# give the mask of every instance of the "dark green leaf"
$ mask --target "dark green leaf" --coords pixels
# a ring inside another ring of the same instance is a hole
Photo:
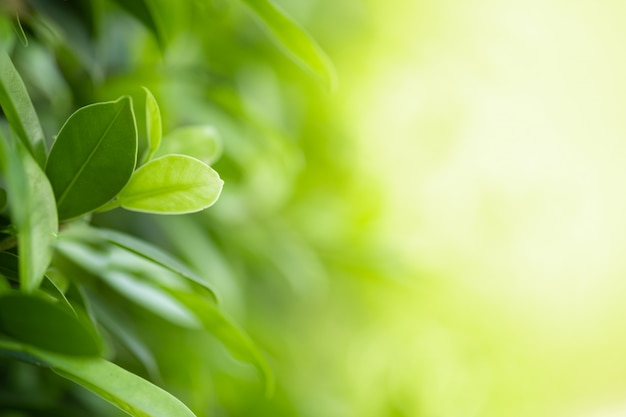
[[[2,188],[0,188],[0,211],[4,210],[4,209],[6,206],[8,201],[7,199],[7,195],[6,191]]]
[[[30,151],[39,165],[43,166],[46,155],[46,149],[43,131],[36,113],[24,84],[19,74],[15,68],[9,56],[4,50],[0,50],[0,105],[12,128]]]
[[[61,304],[52,302],[46,298],[30,295],[16,291],[11,291],[0,294],[0,331],[18,341],[51,351],[70,355],[91,356],[100,354],[101,347],[91,330],[85,327],[72,310]]]
[[[90,36],[95,38],[99,31],[100,19],[99,0],[63,0],[63,6],[65,6],[66,13],[72,13],[76,15],[76,22],[85,25],[87,32]]]
[[[79,109],[65,123],[52,147],[46,167],[46,171],[56,196],[60,219],[69,219],[95,210],[116,196],[128,182],[135,168],[137,153],[137,133],[130,98],[124,97],[116,101],[94,104]]]
[[[3,251],[0,251],[0,273],[7,278],[11,279],[12,281],[19,282],[19,270],[18,257],[12,253]]]
[[[268,396],[273,392],[274,384],[273,375],[267,363],[262,355],[248,336],[221,313],[215,305],[206,299],[197,294],[169,289],[169,292],[192,311],[194,312],[201,321],[205,329],[219,339],[228,349],[233,356],[237,359],[255,366],[263,378]]]
[[[282,11],[269,0],[243,0],[265,24],[276,39],[295,59],[299,63],[312,72],[322,80],[326,87],[333,91],[336,88],[337,78],[333,64],[323,51],[311,37]]]
[[[5,138],[0,133],[0,161],[10,197],[10,207],[11,217],[17,230],[19,259],[20,285],[26,291],[31,292],[37,289],[52,258],[52,249],[58,229],[57,217],[52,190],[47,178],[41,169],[19,141],[14,142],[15,148],[9,145]]]
[[[37,10],[37,12],[55,21],[63,30],[67,30],[69,35],[72,33],[81,33],[85,37],[95,38],[99,31],[101,16],[101,0],[28,0]],[[68,23],[71,23],[72,27],[68,27]]]
[[[161,376],[157,362],[150,348],[141,338],[133,322],[125,312],[113,303],[105,302],[100,301],[98,297],[90,297],[91,304],[93,307],[100,323],[115,337],[139,360],[148,372],[152,380],[160,380]]]
[[[207,165],[196,159],[182,155],[169,155],[148,162],[136,171],[127,185],[118,196],[119,203],[122,207],[130,210],[163,214],[181,214],[199,211],[208,207],[216,202],[221,192],[223,182],[215,171]]]
[[[36,357],[30,353],[26,351],[26,346],[8,338],[0,334],[0,354],[28,363],[39,366],[50,366],[43,359]]]
[[[133,417],[196,417],[193,413],[179,400],[164,390],[112,363],[100,358],[75,357],[56,354],[32,347],[0,339],[0,351],[29,362],[51,367],[54,372],[90,390]]]
[[[153,35],[162,49],[165,45],[165,35],[158,20],[158,18],[154,11],[152,4],[149,0],[114,0],[117,4],[141,22]]]

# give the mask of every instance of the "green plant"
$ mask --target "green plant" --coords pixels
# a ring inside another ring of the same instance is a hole
[[[136,169],[137,151],[137,129],[130,99],[126,97],[113,102],[93,104],[77,110],[64,124],[44,162],[39,151],[42,136],[35,113],[19,76],[6,53],[2,58],[2,96],[0,102],[13,129],[3,132],[0,144],[3,176],[11,221],[6,223],[1,266],[5,279],[0,297],[0,326],[3,336],[1,344],[3,352],[49,367],[56,372],[89,388],[133,415],[182,415],[189,412],[171,396],[140,378],[101,358],[106,342],[95,324],[102,322],[101,313],[92,311],[90,305],[98,302],[96,287],[103,282],[170,321],[182,326],[203,327],[221,337],[230,348],[266,371],[264,363],[247,338],[225,319],[213,305],[214,297],[209,287],[175,260],[148,244],[119,233],[89,227],[82,218],[95,211],[121,206],[128,209],[156,213],[179,214],[204,209],[217,201],[223,183],[214,170],[199,160],[185,155],[173,154],[151,159],[160,144],[160,117],[155,100],[147,90],[147,128],[150,146],[142,165]],[[164,284],[150,278],[150,272],[162,274],[171,271],[172,284]],[[134,258],[146,259],[150,264],[144,270],[133,270],[138,264]],[[15,244],[18,251],[10,251]],[[199,288],[206,294],[199,296]]]
[[[226,317],[217,305],[212,287],[186,265],[154,245],[125,233],[90,225],[92,215],[118,208],[146,213],[167,214],[191,213],[208,208],[218,199],[224,182],[210,166],[218,158],[222,148],[214,128],[190,125],[174,129],[162,140],[161,114],[156,99],[146,87],[141,101],[124,95],[119,99],[83,105],[66,119],[48,150],[49,141],[21,75],[12,61],[11,52],[35,40],[41,46],[52,45],[56,61],[68,80],[77,72],[89,71],[89,51],[80,42],[97,36],[103,8],[118,6],[144,24],[162,49],[166,49],[171,30],[163,20],[165,13],[184,7],[202,11],[201,5],[172,6],[160,1],[108,2],[81,0],[69,2],[16,2],[0,16],[0,106],[5,116],[0,131],[1,197],[7,207],[3,216],[0,249],[0,354],[43,367],[92,391],[133,416],[183,416],[194,414],[172,395],[147,380],[160,378],[152,350],[128,316],[146,312],[173,326],[193,332],[207,332],[221,341],[234,357],[257,367],[269,394],[273,388],[273,377],[265,360],[250,338]],[[334,73],[325,56],[304,32],[268,1],[246,2],[295,59],[332,89],[335,83]],[[131,353],[143,369],[133,373],[114,363],[119,350]],[[38,411],[25,401],[2,405],[5,410],[35,415]],[[81,81],[74,79],[70,81],[80,98]],[[66,33],[58,33],[60,22],[69,22]],[[129,314],[118,306],[142,311]],[[72,30],[86,37],[71,38]],[[73,412],[70,406],[63,413]]]

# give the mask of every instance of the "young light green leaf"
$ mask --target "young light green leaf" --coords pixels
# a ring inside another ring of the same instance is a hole
[[[46,148],[44,134],[38,118],[25,86],[20,76],[6,51],[0,49],[0,106],[13,130],[14,130],[40,166],[44,166],[46,155]]]
[[[16,13],[16,17],[14,23],[14,29],[18,37],[18,38],[24,47],[27,47],[29,42],[27,37],[22,26],[19,16],[20,15]]]
[[[115,197],[129,181],[136,165],[137,149],[137,132],[130,97],[122,97],[116,101],[93,104],[79,109],[65,123],[51,149],[46,168],[46,173],[50,179],[55,194],[60,219],[70,219],[97,209]]]
[[[74,312],[62,304],[53,302],[43,297],[30,295],[19,291],[11,291],[0,294],[0,329],[3,333],[21,342],[54,352],[78,356],[95,356],[101,353],[100,341],[94,337],[94,333],[81,322]]]
[[[164,139],[156,155],[161,156],[172,154],[181,154],[193,157],[209,165],[216,161],[221,156],[222,150],[222,141],[216,129],[211,126],[187,126],[178,128],[169,133]]]
[[[139,168],[133,175],[127,186],[121,192],[118,197],[119,204],[124,208],[136,211],[166,214],[179,214],[196,212],[211,206],[218,199],[223,183],[216,171],[197,159],[181,155],[169,155],[151,161]]]
[[[307,33],[274,4],[269,0],[243,0],[265,24],[276,39],[292,56],[296,61],[321,79],[325,86],[332,91],[336,89],[337,81],[336,72],[332,63],[321,48],[317,44]]]
[[[61,238],[56,247],[61,253],[86,270],[99,277],[112,288],[129,300],[138,305],[172,323],[182,327],[193,328],[200,328],[201,324],[192,312],[160,287],[157,279],[153,278],[156,274],[169,272],[159,265],[155,265],[150,258],[143,257],[123,247],[111,246],[114,251],[99,252],[76,240]],[[115,256],[115,251],[119,254],[128,256],[132,270],[125,269],[125,265],[116,264],[115,259],[119,260],[119,256]],[[145,262],[147,266],[152,267],[144,275],[140,261]],[[148,280],[140,278],[144,276],[149,278]]]
[[[131,274],[124,271],[110,270],[105,270],[99,275],[107,284],[133,303],[178,326],[194,329],[201,328],[201,324],[198,319],[188,308],[159,287],[135,277]]]
[[[150,160],[156,151],[158,150],[161,143],[162,133],[162,125],[160,112],[158,104],[152,93],[145,86],[143,88],[146,94],[146,115],[147,133],[149,145],[148,152],[145,158],[146,161]]]
[[[82,267],[98,276],[102,270],[114,266],[108,261],[112,261],[110,247],[125,251],[129,254],[149,262],[158,267],[163,268],[185,279],[191,284],[193,289],[207,296],[213,301],[217,301],[214,291],[201,277],[179,260],[161,249],[142,240],[114,230],[89,227],[78,225],[65,229],[60,235],[57,245],[57,249]],[[88,245],[96,245],[102,248],[107,252],[97,253]]]
[[[30,154],[19,141],[14,141],[15,148],[9,145],[6,139],[0,133],[0,163],[4,174],[8,192],[11,197],[10,202],[10,212],[12,220],[17,230],[18,240],[20,287],[30,293],[38,288],[50,263],[52,256],[53,247],[58,229],[58,223],[54,197],[51,186],[46,176]]]
[[[133,417],[197,417],[181,401],[162,389],[134,374],[112,363],[100,358],[76,357],[61,355],[45,351],[31,346],[0,339],[0,352],[22,359],[29,362],[50,367],[56,373],[90,390]]]
[[[227,348],[232,355],[237,359],[255,366],[264,380],[267,395],[270,396],[274,389],[274,381],[272,372],[264,358],[252,341],[247,335],[223,315],[213,303],[197,294],[169,289],[168,291],[182,303],[195,313],[202,323],[204,328],[220,340]]]
[[[197,287],[201,287],[204,294],[208,294],[215,302],[215,293],[204,280],[183,263],[171,255],[157,247],[152,245],[147,242],[134,237],[114,230],[90,228],[89,231],[112,244],[129,251],[175,273],[185,278],[190,281]]]
[[[153,6],[149,0],[114,0],[117,4],[138,20],[152,33],[160,47],[163,48],[166,42],[165,35],[157,16],[154,12]]]

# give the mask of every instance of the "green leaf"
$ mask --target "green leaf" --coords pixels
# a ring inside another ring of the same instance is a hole
[[[39,166],[18,140],[14,142],[15,148],[11,147],[4,137],[0,136],[0,161],[5,177],[8,192],[10,196],[10,208],[11,218],[17,230],[19,259],[20,287],[29,293],[38,288],[50,263],[52,256],[53,247],[58,229],[58,223],[52,188],[47,178]]]
[[[216,302],[216,296],[212,288],[198,275],[179,260],[161,249],[142,240],[114,230],[89,227],[77,225],[66,229],[60,234],[57,249],[73,260],[78,264],[95,275],[99,275],[104,269],[114,267],[111,248],[116,248],[158,267],[163,268],[187,280],[195,291],[207,296],[212,300]],[[107,248],[106,252],[96,253],[87,245]]]
[[[15,131],[26,147],[32,154],[39,165],[43,166],[46,155],[46,148],[44,134],[38,118],[25,86],[19,74],[13,64],[9,56],[4,50],[0,50],[0,106],[13,130]]]
[[[74,15],[77,23],[85,26],[87,32],[92,38],[96,37],[99,31],[101,18],[100,13],[100,1],[92,0],[63,0],[59,5],[59,0],[57,0],[55,7],[63,8],[64,13]]]
[[[126,347],[140,362],[144,366],[152,380],[161,380],[158,364],[151,350],[141,338],[139,333],[135,327],[134,323],[125,312],[113,303],[100,301],[98,297],[92,296],[90,302],[98,318],[99,323],[107,329],[109,333],[118,339],[120,343]]]
[[[29,42],[27,37],[22,26],[19,16],[16,12],[16,16],[14,22],[14,29],[18,37],[18,38],[24,47],[27,47]]]
[[[32,347],[0,339],[0,350],[9,355],[20,357],[26,361],[38,363],[50,367],[56,373],[90,390],[133,417],[196,417],[193,413],[179,400],[164,390],[112,363],[100,358],[74,357],[56,354]]]
[[[201,287],[203,293],[207,294],[215,301],[215,293],[204,280],[183,263],[171,255],[157,247],[135,237],[119,232],[112,230],[91,228],[90,231],[104,239],[110,243],[146,259],[187,279],[197,286]]]
[[[114,0],[117,4],[138,20],[152,33],[160,47],[163,49],[166,43],[164,30],[163,32],[159,21],[151,2],[146,0]]]
[[[154,314],[171,323],[181,327],[194,329],[201,328],[201,324],[197,318],[188,308],[159,287],[135,277],[131,274],[124,271],[112,270],[105,270],[99,275],[107,284],[129,300]]]
[[[102,7],[101,0],[28,0],[39,16],[40,14],[50,20],[62,30],[67,32],[68,39],[79,33],[86,39],[78,40],[79,42],[91,38],[95,38],[99,32],[100,26],[100,21],[102,20],[101,11]],[[76,39],[69,39],[70,41],[78,41]],[[34,20],[32,16],[30,20]]]
[[[0,188],[0,211],[4,210],[4,208],[6,208],[8,202],[6,190],[2,188]]]
[[[127,185],[118,196],[119,204],[124,208],[136,211],[166,214],[178,214],[196,212],[206,208],[214,204],[220,195],[223,183],[216,171],[197,159],[181,155],[169,155],[148,162],[136,171]]]
[[[85,356],[93,356],[101,354],[101,346],[91,330],[84,325],[74,312],[62,304],[53,302],[43,297],[30,295],[17,291],[11,291],[0,294],[0,331],[18,341],[51,351],[68,355]]]
[[[46,294],[50,295],[64,304],[69,309],[75,312],[76,311],[67,298],[62,290],[50,276],[54,276],[54,270],[50,269],[44,277],[39,291],[35,292],[35,294]],[[13,282],[19,282],[19,258],[13,253],[2,251],[0,254],[0,275]]]
[[[211,126],[186,126],[174,130],[165,137],[156,155],[161,156],[169,154],[181,154],[193,157],[209,165],[216,161],[221,156],[222,150],[222,144],[220,136],[215,128]]]
[[[146,94],[146,115],[147,133],[149,145],[148,152],[145,158],[146,161],[150,160],[154,154],[160,147],[162,136],[162,125],[160,112],[158,104],[152,93],[145,87],[143,87]]]
[[[266,389],[266,393],[269,397],[274,389],[274,383],[273,374],[263,356],[252,341],[247,335],[228,319],[224,316],[214,304],[197,294],[169,289],[169,292],[196,314],[203,324],[204,328],[220,340],[234,357],[239,360],[250,364],[256,367],[263,379]]]
[[[332,63],[321,48],[317,44],[306,32],[274,4],[269,0],[243,0],[265,24],[276,39],[291,55],[298,63],[320,78],[326,87],[332,91],[336,89],[337,83],[337,79],[336,72]]]
[[[159,286],[157,274],[169,272],[131,252],[116,246],[111,247],[115,251],[100,252],[80,242],[71,240],[61,239],[57,246],[60,252],[91,273],[99,277],[112,288],[127,299],[162,318],[176,325],[192,329],[201,327],[200,323],[193,313]],[[120,263],[120,255],[131,256]],[[149,268],[142,267],[141,261],[145,262]],[[124,263],[129,264],[132,270],[127,269]]]
[[[60,220],[73,218],[97,209],[115,197],[124,187],[132,175],[136,164],[137,150],[137,132],[130,97],[123,97],[115,101],[89,105],[78,110],[66,121],[52,147],[46,167],[46,171],[56,196]]]
[[[4,251],[0,251],[0,274],[9,279],[19,282],[19,264],[18,257],[12,253]]]
[[[15,33],[10,19],[5,13],[4,15],[0,14],[0,51],[10,52],[14,46],[15,40]]]
[[[28,363],[39,366],[49,366],[46,362],[41,359],[34,356],[26,351],[26,347],[23,345],[0,334],[0,354]]]

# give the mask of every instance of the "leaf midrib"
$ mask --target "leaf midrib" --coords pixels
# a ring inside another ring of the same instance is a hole
[[[122,204],[131,203],[136,201],[154,197],[163,194],[171,194],[188,191],[188,190],[196,188],[200,188],[210,186],[210,184],[206,182],[201,183],[190,183],[183,185],[170,186],[164,187],[160,187],[150,190],[132,193],[130,197],[120,196],[120,200]]]
[[[117,112],[112,120],[107,127],[105,131],[92,150],[89,155],[87,159],[83,162],[81,166],[68,185],[62,194],[59,198],[57,203],[58,207],[61,207],[65,199],[74,185],[101,145],[105,138],[108,134],[114,124],[122,113],[124,106],[122,106]]]

